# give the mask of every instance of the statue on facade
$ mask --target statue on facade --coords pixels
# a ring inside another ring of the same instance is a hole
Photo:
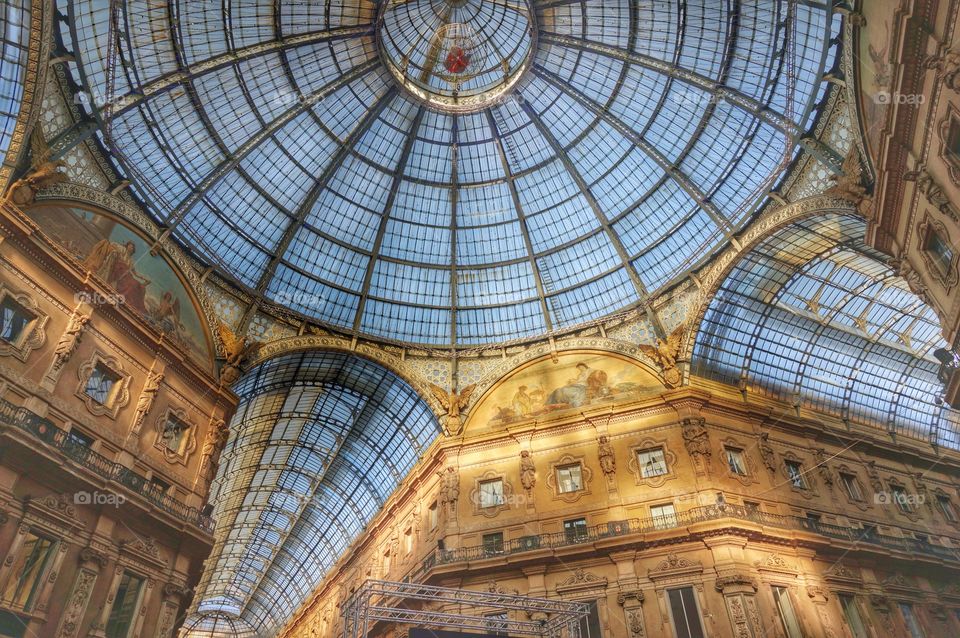
[[[34,202],[38,193],[44,189],[67,181],[67,176],[58,169],[67,165],[61,160],[56,161],[46,160],[36,165],[25,175],[12,184],[7,192],[6,199],[20,207],[28,206]]]
[[[825,191],[826,195],[834,196],[847,201],[854,205],[860,213],[866,216],[872,203],[872,199],[868,194],[867,189],[862,182],[862,168],[857,147],[853,145],[843,161],[841,168],[841,173],[831,176],[832,185]]]
[[[452,390],[448,392],[443,388],[430,382],[429,389],[445,411],[444,423],[447,434],[451,436],[456,436],[460,434],[462,427],[462,412],[468,404],[472,394],[476,388],[476,384],[470,384],[458,392]]]
[[[520,470],[520,479],[522,487],[528,492],[528,497],[536,484],[536,472],[534,463],[528,450],[521,451]]]
[[[708,472],[712,453],[710,447],[709,434],[705,426],[705,419],[699,418],[685,418],[682,422],[682,434],[686,450],[694,462],[695,469],[698,474]]]
[[[229,435],[229,429],[223,419],[211,420],[201,452],[200,474],[208,490],[217,473],[220,455]]]
[[[601,435],[599,438],[598,455],[601,469],[610,482],[614,477],[616,469],[616,461],[613,448],[606,435]]]
[[[769,433],[765,432],[761,432],[759,436],[759,449],[765,467],[772,473],[776,473],[776,454],[769,442]]]
[[[458,474],[454,466],[446,467],[446,471],[437,473],[441,480],[440,495],[440,499],[441,503],[445,504],[451,514],[455,514],[457,501],[458,501],[460,489]]]
[[[53,358],[50,367],[44,376],[42,384],[50,390],[54,387],[64,365],[74,353],[82,337],[84,331],[90,319],[90,315],[84,314],[75,309],[69,317],[67,326],[55,346]]]
[[[677,365],[677,360],[686,331],[685,326],[681,324],[667,337],[666,342],[657,338],[655,346],[644,344],[638,344],[638,349],[655,363],[660,370],[663,382],[669,388],[677,387],[682,382],[682,376]]]
[[[144,386],[138,399],[131,429],[131,435],[135,437],[139,435],[144,420],[153,405],[161,383],[164,377],[163,373],[158,373],[148,372]]]
[[[825,456],[825,450],[818,448],[814,450],[815,462],[821,479],[829,490],[833,490],[834,478],[832,472],[827,464],[827,460]]]
[[[226,325],[221,323],[217,328],[224,352],[224,362],[220,376],[223,383],[227,385],[231,385],[238,380],[242,373],[241,369],[247,358],[259,348],[259,343],[245,336],[241,337],[236,334]]]

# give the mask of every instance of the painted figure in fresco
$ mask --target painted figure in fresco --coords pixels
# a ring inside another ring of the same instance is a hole
[[[514,415],[522,418],[530,415],[533,410],[533,403],[529,393],[527,392],[528,388],[526,385],[521,385],[513,396],[512,405]]]
[[[578,407],[590,401],[610,395],[606,372],[599,370],[593,370],[588,365],[581,362],[576,365],[577,376],[568,380],[567,384],[551,392],[546,401],[546,405],[559,406],[567,406]]]
[[[160,301],[150,308],[150,318],[154,323],[162,332],[173,335],[182,340],[186,331],[180,319],[180,300],[174,297],[171,292],[165,291],[162,295]]]
[[[568,380],[567,384],[552,391],[547,398],[546,405],[569,405],[577,408],[587,400],[587,383],[591,370],[589,366],[581,362],[576,365],[577,376]]]
[[[105,281],[122,296],[124,303],[131,306],[143,314],[147,314],[145,299],[147,286],[150,284],[150,280],[137,272],[133,257],[137,249],[131,240],[121,244],[112,242],[108,239],[103,239],[96,243],[84,263],[85,267]]]

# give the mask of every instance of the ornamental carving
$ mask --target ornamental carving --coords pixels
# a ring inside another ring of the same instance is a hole
[[[439,502],[443,505],[450,515],[455,516],[457,502],[459,498],[460,488],[459,474],[454,466],[448,466],[445,471],[437,472],[440,482]]]
[[[598,458],[601,469],[609,485],[613,486],[616,472],[616,460],[613,448],[606,435],[601,435],[598,440]]]
[[[154,402],[159,391],[161,383],[164,377],[163,373],[153,371],[154,364],[147,374],[144,384],[137,402],[130,430],[130,436],[134,441],[138,439],[141,431],[142,425]]]
[[[0,301],[9,298],[23,309],[28,315],[27,320],[17,336],[11,339],[0,339],[0,356],[11,356],[25,363],[32,351],[41,347],[46,341],[46,334],[45,330],[49,317],[41,311],[35,299],[26,293],[12,290],[0,282]]]
[[[733,573],[718,577],[715,583],[715,587],[717,591],[722,592],[735,588],[743,588],[750,589],[756,592],[757,588],[756,580],[741,573]]]
[[[574,570],[570,576],[557,584],[556,589],[557,593],[564,594],[586,590],[598,589],[605,590],[607,586],[608,582],[607,578],[596,575],[578,568]]]
[[[639,343],[636,348],[654,362],[660,372],[663,383],[669,388],[674,388],[680,385],[682,381],[682,375],[677,366],[678,362],[677,358],[681,351],[684,338],[686,334],[686,328],[682,323],[664,341],[658,338],[654,346]]]
[[[521,450],[520,466],[519,470],[521,486],[526,490],[528,498],[532,499],[532,491],[536,484],[536,468],[530,454],[529,450]]]
[[[657,488],[661,487],[669,480],[677,478],[677,474],[674,470],[676,462],[676,455],[669,449],[665,440],[658,440],[646,438],[631,448],[631,455],[626,466],[634,476],[636,484]],[[654,450],[658,448],[662,451],[665,467],[661,470],[652,466],[645,468],[640,468],[639,453],[645,451]]]
[[[97,416],[106,416],[114,420],[120,409],[126,406],[130,399],[129,387],[131,376],[124,371],[120,359],[96,352],[92,358],[81,365],[77,372],[79,382],[75,395],[83,401],[89,412]],[[87,392],[87,387],[91,377],[98,366],[105,368],[111,374],[115,375],[116,379],[102,401]]]
[[[592,470],[586,465],[584,457],[566,454],[551,463],[551,467],[546,482],[553,494],[554,499],[570,503],[576,502],[585,495],[591,494],[590,485],[593,474]],[[578,489],[562,493],[557,477],[558,470],[563,467],[578,465],[580,470],[581,484]]]
[[[156,436],[154,444],[155,449],[160,450],[167,462],[185,465],[196,448],[196,427],[189,423],[186,410],[175,407],[168,407],[158,418],[155,423]],[[214,422],[212,429],[219,436],[226,427]]]
[[[223,419],[212,418],[209,422],[206,436],[201,451],[201,460],[199,470],[199,477],[203,482],[206,491],[209,491],[210,486],[218,471],[220,456],[229,436],[229,428]]]
[[[648,570],[648,577],[652,579],[661,579],[667,577],[696,573],[702,573],[703,569],[703,565],[700,561],[692,560],[673,554],[669,554],[666,558],[659,563],[655,568]]]
[[[814,451],[814,457],[817,470],[821,480],[827,488],[828,490],[832,492],[834,484],[834,476],[828,464],[824,449],[820,448],[816,448]]]
[[[56,638],[73,638],[77,635],[82,619],[87,607],[93,587],[97,578],[97,573],[86,569],[79,569],[72,592],[69,596],[58,633]]]
[[[796,574],[798,572],[796,568],[788,563],[781,555],[774,553],[766,555],[766,558],[754,562],[754,566],[759,570],[764,571],[771,571]]]
[[[236,382],[242,374],[242,367],[253,357],[260,346],[258,342],[247,337],[235,334],[231,328],[225,324],[217,323],[217,333],[222,345],[224,361],[220,373],[221,383],[229,386]]]
[[[60,160],[54,161],[48,160],[32,166],[26,175],[12,184],[5,195],[5,199],[22,208],[34,203],[39,192],[67,181],[67,175],[59,170],[66,164]]]
[[[926,214],[918,227],[917,238],[917,246],[922,257],[927,270],[948,292],[957,284],[960,277],[960,250],[955,252],[945,271],[940,264],[934,260],[930,252],[927,248],[929,240],[932,235],[937,235],[949,244],[950,233],[945,225]]]
[[[464,416],[463,412],[469,403],[470,399],[476,388],[476,384],[470,384],[458,392],[454,390],[448,391],[432,382],[427,385],[431,392],[444,411],[443,422],[447,436],[458,436],[462,431]]]
[[[769,472],[774,473],[776,472],[777,465],[776,454],[769,442],[769,432],[761,432],[759,435],[759,449],[764,465]]]
[[[951,133],[951,129],[954,129],[954,135],[959,131],[953,127],[960,127],[960,111],[952,103],[948,102],[947,107],[948,110],[946,116],[940,121],[938,126],[939,138],[939,157],[947,168],[951,180],[956,186],[960,186],[960,158],[950,149]]]
[[[65,363],[71,357],[80,341],[84,331],[90,319],[90,315],[82,313],[79,306],[71,313],[66,327],[55,347],[53,359],[41,383],[45,388],[52,391],[56,384]]]
[[[685,448],[693,461],[697,474],[705,474],[709,472],[711,453],[709,434],[703,418],[684,418],[681,423]]]

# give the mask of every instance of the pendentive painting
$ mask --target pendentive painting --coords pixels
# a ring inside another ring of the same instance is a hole
[[[889,18],[884,15],[888,10],[883,2],[876,3],[866,2],[863,8],[866,24],[858,30],[857,66],[860,70],[861,105],[867,142],[875,155],[882,142],[879,135],[885,126],[888,112],[891,102],[902,98],[893,92],[892,65],[890,61],[892,44],[894,36]]]
[[[57,241],[88,269],[117,293],[116,300],[141,316],[205,368],[210,368],[212,361],[211,345],[192,297],[177,274],[164,258],[150,253],[150,246],[144,238],[114,218],[81,208],[61,205],[44,205],[31,208],[29,214],[53,240]]]
[[[556,363],[549,358],[532,363],[498,384],[471,412],[481,422],[494,426],[539,417],[575,408],[583,409],[635,399],[646,390],[662,389],[662,385],[653,374],[631,360],[606,353],[576,352],[559,354]]]

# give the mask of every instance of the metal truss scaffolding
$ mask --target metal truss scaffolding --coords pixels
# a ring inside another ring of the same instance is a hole
[[[343,607],[343,638],[365,638],[374,622],[385,621],[433,629],[478,630],[513,636],[532,636],[548,638],[592,638],[581,634],[581,621],[589,614],[589,605],[581,603],[490,592],[475,591],[417,584],[375,580],[368,580],[349,598]],[[530,620],[517,620],[509,617],[509,612],[519,612]],[[491,617],[498,612],[507,612],[507,617]]]

